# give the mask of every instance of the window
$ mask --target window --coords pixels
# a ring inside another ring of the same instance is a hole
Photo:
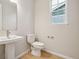
[[[66,12],[65,14],[66,6],[66,0],[52,0],[52,10],[51,8],[52,12],[51,10],[52,18],[52,23],[57,24],[61,24],[66,23],[65,20],[65,16]]]
[[[59,3],[65,2],[65,0],[59,0]]]

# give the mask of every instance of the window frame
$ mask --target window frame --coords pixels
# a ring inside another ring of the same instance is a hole
[[[56,23],[52,22],[52,24],[68,24],[67,14],[67,10],[68,2],[67,0],[65,2],[65,11],[64,22],[60,23]],[[50,9],[49,7],[50,11],[49,10],[51,20],[52,20],[52,16],[51,13],[53,8],[52,7],[52,0],[49,0],[49,5]],[[60,4],[59,2],[57,5]],[[62,1],[61,3],[63,3]],[[55,5],[56,5],[56,4],[55,3]]]

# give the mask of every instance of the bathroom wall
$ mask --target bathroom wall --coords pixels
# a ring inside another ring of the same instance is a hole
[[[26,35],[29,33],[34,33],[34,15],[33,17],[34,13],[33,15],[34,11],[33,13],[34,7],[33,9],[34,6],[33,5],[34,1],[32,0],[17,0],[17,9],[18,21],[17,26],[18,24],[17,28],[17,31],[13,32],[14,34],[17,33],[15,34],[20,35],[24,37],[25,38],[21,41],[18,41],[16,44],[16,56],[17,56],[22,53],[28,50],[28,45],[26,43]]]
[[[44,42],[45,44],[46,49],[50,49],[48,50],[55,52],[68,56],[73,57],[75,59],[79,59],[79,46],[78,48],[79,42],[79,25],[78,27],[79,23],[79,1],[77,0],[68,0],[68,4],[67,2],[68,6],[67,11],[68,12],[67,16],[68,20],[68,24],[60,24],[62,25],[58,24],[60,25],[54,24],[53,23],[52,25],[50,16],[49,11],[49,5],[48,1],[51,1],[49,0],[35,0],[35,32],[40,41]],[[54,36],[54,38],[52,39],[47,37],[49,36]]]
[[[18,16],[17,23],[17,30],[15,31],[11,31],[11,35],[12,34],[20,35],[24,37],[23,40],[16,42],[15,47],[16,45],[16,56],[17,56],[24,52],[28,50],[28,45],[26,43],[26,35],[29,33],[34,33],[34,19],[33,14],[34,16],[33,12],[34,14],[33,10],[34,11],[33,5],[34,1],[32,0],[17,0],[17,18]],[[0,59],[3,59],[4,59],[4,45],[0,45]],[[5,35],[6,32],[4,31],[0,31],[0,36]],[[2,58],[2,57],[3,57],[3,58]]]

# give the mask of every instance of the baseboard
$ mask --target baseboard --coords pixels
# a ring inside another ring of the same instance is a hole
[[[65,59],[74,59],[74,58],[67,56],[64,55],[56,52],[50,51],[52,50],[44,49],[44,51],[45,51],[52,54],[56,55]],[[25,51],[16,57],[16,59],[18,59],[22,57],[24,55],[30,51],[30,49],[26,50],[28,51]]]
[[[16,59],[19,59],[20,58],[24,55],[30,51],[30,49],[27,49],[27,51],[25,51],[16,57]]]
[[[75,59],[73,58],[68,56],[62,55],[64,54],[57,53],[47,49],[44,49],[46,52],[56,55],[65,59]]]

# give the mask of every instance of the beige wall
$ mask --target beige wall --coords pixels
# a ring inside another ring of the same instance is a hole
[[[51,22],[49,11],[49,7],[48,0],[34,0],[36,1],[35,6],[35,34],[36,32],[38,39],[39,37],[39,40],[44,42],[45,43],[45,47],[50,50],[56,52],[67,56],[74,57],[74,59],[79,59],[79,46],[78,48],[79,42],[79,25],[78,27],[79,23],[79,4],[78,2],[77,4],[78,0],[68,0],[68,9],[67,7],[68,15],[67,13],[68,20],[68,24],[64,25],[66,24],[59,25],[53,24],[51,24],[50,20]],[[49,39],[48,36],[54,36],[54,39]]]
[[[26,35],[29,33],[34,33],[34,27],[33,23],[34,25],[33,12],[33,2],[35,1],[31,0],[17,0],[17,9],[18,17],[18,21],[17,25],[18,23],[17,31],[15,32],[17,35],[21,35],[25,37],[25,39],[23,39],[23,40],[16,43],[16,56],[17,56],[22,53],[28,49],[26,42]]]

